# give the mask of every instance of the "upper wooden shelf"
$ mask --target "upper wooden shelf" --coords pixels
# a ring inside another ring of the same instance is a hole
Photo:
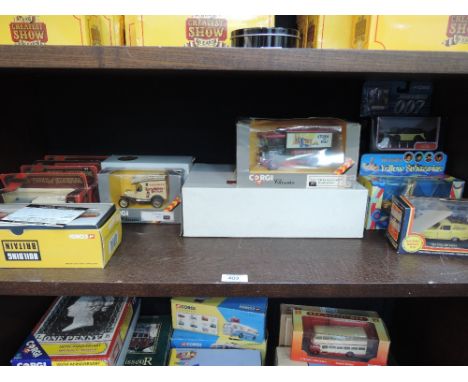
[[[468,259],[444,256],[398,255],[388,243],[382,232],[367,232],[365,239],[238,239],[184,238],[179,236],[179,226],[135,225],[125,225],[124,230],[124,242],[105,269],[0,269],[0,295],[91,295],[180,296],[233,296],[260,295],[274,297],[396,297],[468,296]],[[222,274],[248,274],[248,283],[230,284],[220,282]]]
[[[285,49],[203,48],[149,47],[89,47],[67,46],[0,46],[0,68],[41,68],[64,69],[140,69],[165,70],[251,71],[310,72],[377,73],[397,73],[468,74],[468,53],[460,52],[449,53],[443,52],[343,50]]]

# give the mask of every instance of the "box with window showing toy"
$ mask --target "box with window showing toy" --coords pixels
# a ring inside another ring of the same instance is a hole
[[[112,204],[97,204],[62,205],[14,204],[0,204],[0,268],[104,268],[107,263],[115,252],[122,239],[122,231],[120,215]]]
[[[218,336],[230,337],[236,339],[261,343],[265,340],[265,324],[267,305],[267,298],[252,298],[230,297],[228,298],[174,298],[171,300],[172,320],[173,328],[185,330],[193,332]]]
[[[304,119],[279,119],[275,120],[263,119],[249,119],[239,121],[237,125],[237,184],[242,187],[305,188],[328,187],[351,187],[357,173],[355,165],[359,160],[360,125],[333,118],[308,118]]]
[[[297,361],[335,365],[386,365],[389,351],[390,341],[384,323],[375,312],[355,311],[340,309],[316,307],[310,307],[306,309],[293,308],[293,335],[291,353],[291,359]]]
[[[373,152],[378,152],[393,151],[398,152],[411,150],[414,151],[430,151],[437,150],[439,145],[440,118],[436,117],[376,117],[371,120],[371,145],[370,150]]]
[[[432,198],[424,198],[399,196],[394,198],[387,232],[387,236],[399,254],[423,254],[468,255],[468,200],[452,200]]]

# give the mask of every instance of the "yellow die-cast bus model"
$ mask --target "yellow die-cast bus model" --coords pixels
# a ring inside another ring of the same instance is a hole
[[[455,242],[464,240],[468,240],[468,224],[453,222],[448,219],[445,219],[430,228],[424,231],[424,235],[426,239],[450,240]]]
[[[367,336],[363,327],[341,326],[314,326],[314,334],[310,340],[309,351],[313,354],[325,354],[346,355],[347,357],[362,356],[366,355],[367,347]]]

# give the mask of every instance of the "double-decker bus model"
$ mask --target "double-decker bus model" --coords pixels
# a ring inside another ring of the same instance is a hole
[[[314,326],[314,333],[310,340],[309,347],[310,353],[315,354],[344,355],[348,357],[365,356],[367,351],[367,345],[368,339],[366,334],[364,328],[360,327],[344,326]]]

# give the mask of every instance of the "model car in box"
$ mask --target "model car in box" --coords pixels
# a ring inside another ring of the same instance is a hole
[[[105,202],[114,202],[120,209],[123,222],[150,222],[181,223],[181,188],[183,176],[183,170],[157,170],[109,169],[101,171],[99,175],[99,189],[101,200]]]
[[[229,298],[172,298],[171,305],[174,329],[179,329],[206,334],[235,338],[247,341],[263,342],[265,339],[265,322],[267,303],[267,298],[242,298],[233,297]]]
[[[398,196],[393,198],[390,219],[387,231],[387,237],[400,254],[409,254],[417,253],[424,254],[468,255],[468,200],[455,200]]]
[[[386,365],[389,348],[389,338],[384,323],[375,312],[354,311],[316,307],[310,307],[305,310],[298,308],[293,309],[293,337],[291,351],[291,359],[298,361],[336,365]]]
[[[386,151],[406,151],[410,150],[421,151],[430,151],[437,150],[439,145],[439,140],[440,118],[436,117],[376,117],[371,120],[371,150],[375,152]]]
[[[243,187],[310,188],[319,186],[326,187],[342,186],[351,187],[351,181],[355,179],[356,169],[353,165],[358,162],[359,148],[360,125],[333,118],[281,119],[271,120],[254,118],[239,121],[237,125],[237,183]]]

